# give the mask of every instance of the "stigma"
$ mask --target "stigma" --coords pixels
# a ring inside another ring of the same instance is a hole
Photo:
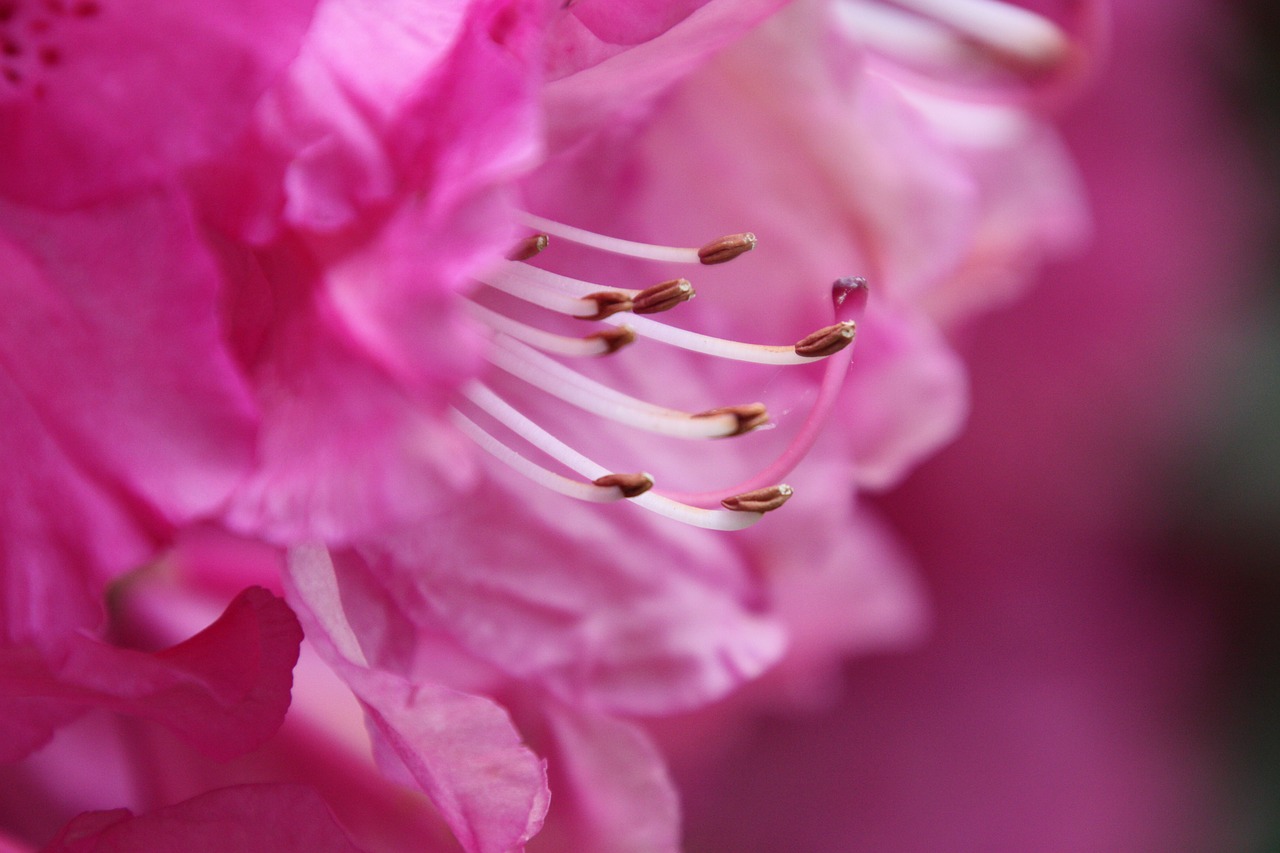
[[[558,242],[573,243],[595,252],[690,267],[725,264],[750,253],[758,245],[756,235],[747,231],[714,238],[696,247],[659,246],[600,234],[530,214],[522,214],[519,221],[531,230],[502,259],[474,277],[478,286],[502,294],[488,300],[481,291],[467,299],[472,318],[488,331],[490,346],[485,356],[495,372],[465,385],[450,414],[459,430],[500,463],[547,490],[594,503],[624,501],[682,523],[715,530],[742,530],[786,504],[794,490],[781,480],[804,458],[828,417],[850,365],[857,326],[866,304],[867,286],[862,278],[841,278],[831,286],[831,322],[788,343],[755,343],[713,336],[667,323],[662,315],[675,311],[697,295],[693,283],[683,275],[649,284],[602,283],[571,277],[529,262],[551,258]],[[621,427],[689,441],[733,439],[772,425],[768,408],[758,401],[727,402],[694,412],[659,405],[588,376],[571,365],[576,358],[627,357],[624,351],[641,338],[708,358],[784,367],[826,362],[821,384],[796,433],[778,455],[732,486],[691,493],[668,490],[647,471],[615,470],[588,456],[546,427],[546,406],[566,406],[596,420],[598,427],[591,427],[592,445],[609,451],[608,430]],[[503,396],[495,379],[503,375],[533,388],[540,400]],[[591,325],[581,334],[564,334],[579,322]],[[558,468],[536,460],[548,456]]]

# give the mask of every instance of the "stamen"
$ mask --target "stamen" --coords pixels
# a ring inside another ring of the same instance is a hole
[[[632,343],[637,339],[636,333],[630,325],[622,325],[616,327],[595,332],[585,336],[584,340],[595,340],[603,342],[605,349],[604,354],[611,354]]]
[[[524,224],[541,232],[586,246],[610,253],[656,261],[693,264],[702,263],[720,263],[731,259],[755,246],[754,235],[744,234],[721,238],[700,248],[669,247],[606,236],[527,213],[522,213],[518,216]],[[702,261],[702,251],[723,241],[736,241],[744,243],[749,236],[751,240],[750,245],[720,260],[712,261]]]
[[[825,358],[838,352],[851,344],[855,338],[856,325],[851,321],[844,321],[815,331],[795,344],[794,349],[797,355],[806,358]]]
[[[805,364],[823,356],[808,356],[800,354],[797,347],[812,335],[793,345],[770,345],[754,344],[715,337],[670,326],[642,317],[628,317],[625,321],[640,337],[657,341],[668,345],[722,359],[767,365],[782,366]],[[605,323],[624,322],[619,319],[605,319]]]
[[[580,298],[543,288],[505,273],[502,268],[495,268],[476,275],[476,280],[530,303],[564,315],[586,319],[600,319],[630,308],[630,298],[628,294],[617,292],[607,292],[584,295]]]
[[[520,240],[506,256],[510,261],[522,261],[530,259],[545,250],[549,244],[548,234],[534,234]]]
[[[999,0],[894,0],[900,5],[936,19],[952,27],[970,39],[1015,59],[1034,65],[1049,65],[1061,59],[1067,51],[1069,44],[1067,37],[1052,21],[1027,9]]]
[[[690,282],[682,278],[660,283],[641,291],[632,298],[634,314],[651,314],[664,312],[693,298],[695,292]]]
[[[721,503],[726,509],[737,512],[768,512],[779,508],[788,501],[793,494],[793,488],[786,484],[780,484],[725,498]]]
[[[678,501],[697,506],[713,506],[741,494],[750,493],[777,483],[790,473],[809,452],[826,423],[841,389],[853,355],[853,348],[846,346],[837,354],[827,359],[817,397],[796,435],[782,452],[769,464],[746,480],[728,488],[697,493],[679,492],[663,492],[666,496]],[[860,278],[841,278],[832,285],[832,299],[838,319],[842,322],[861,316],[867,301],[868,290],[865,280]]]
[[[467,302],[467,308],[474,317],[492,329],[533,346],[543,351],[570,357],[586,357],[612,354],[635,340],[636,336],[633,330],[626,326],[605,329],[583,337],[564,336],[533,327],[473,302]]]
[[[975,50],[984,51],[991,60],[1022,68],[1043,69],[1051,67],[1068,58],[1070,43],[1065,33],[1050,20],[1029,10],[998,0],[893,0],[896,6],[888,5],[881,0],[847,0],[836,6],[837,19],[856,39],[885,53],[928,64],[951,63],[972,59]]]
[[[540,486],[572,498],[594,502],[611,502],[632,497],[636,486],[631,479],[639,475],[604,475],[591,482],[584,482],[566,477],[542,467],[522,456],[501,442],[456,409],[452,409],[449,414],[456,426],[488,453]],[[609,477],[628,478],[619,482],[610,482]],[[648,480],[650,488],[653,482],[651,478]]]
[[[596,305],[595,313],[588,315],[573,315],[586,320],[598,321],[618,313],[629,312],[634,307],[629,294],[617,291],[605,291],[587,295],[581,300]]]
[[[597,486],[618,488],[624,498],[634,498],[651,490],[654,485],[653,477],[645,471],[636,473],[616,473],[597,478],[592,482]]]
[[[583,476],[595,479],[609,476],[611,472],[562,442],[529,419],[488,388],[477,382],[471,382],[461,390],[463,395],[481,409],[535,447]],[[629,498],[633,503],[648,510],[680,522],[708,529],[727,531],[743,529],[759,521],[764,513],[747,510],[718,510],[693,507],[651,492]],[[535,473],[535,481],[542,482],[533,468],[551,474],[513,451],[476,427],[475,431],[503,450],[492,454],[522,473]],[[597,487],[621,493],[619,486]],[[567,478],[559,479],[572,483]]]
[[[753,430],[769,422],[769,417],[766,407],[761,402],[743,405],[717,408],[696,414],[694,418],[707,418],[731,415],[737,419],[737,428],[728,437],[740,435]]]
[[[491,363],[503,370],[578,408],[631,427],[680,438],[691,439],[723,438],[738,434],[741,422],[738,416],[728,413],[698,417],[689,413],[662,407],[631,397],[586,377],[515,340],[498,335],[487,356]]]
[[[698,251],[699,260],[704,265],[714,265],[728,262],[745,253],[754,249],[758,241],[754,233],[747,232],[739,234],[725,236],[704,245]]]

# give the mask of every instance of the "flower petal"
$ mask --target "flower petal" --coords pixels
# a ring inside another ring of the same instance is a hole
[[[70,13],[51,14],[49,4],[18,3],[5,39],[17,38],[29,59],[20,86],[8,86],[0,102],[0,164],[0,194],[42,205],[66,207],[163,178],[227,145],[248,121],[252,105],[294,53],[317,0],[228,0],[214,4],[160,0],[113,0],[109,2],[72,4]],[[6,56],[6,71],[19,60]]]
[[[506,712],[491,700],[403,676],[371,665],[343,610],[345,605],[333,561],[321,546],[308,546],[292,551],[287,587],[307,627],[307,634],[329,664],[346,680],[365,708],[384,771],[417,784],[425,791],[468,853],[505,853],[524,844],[540,828],[549,800],[543,763],[523,745]]]
[[[324,800],[311,787],[279,783],[225,787],[137,817],[126,809],[83,813],[70,821],[44,849],[42,853],[131,853],[135,851],[182,851],[186,853],[221,853],[231,850],[247,853],[361,853],[334,819]]]
[[[289,703],[292,670],[302,636],[296,619],[283,601],[257,587],[242,591],[215,623],[183,643],[155,654],[113,647],[82,636],[74,637],[62,659],[46,662],[29,650],[13,648],[0,651],[0,681],[3,685],[0,724],[5,730],[6,760],[13,760],[43,742],[57,725],[84,708],[99,707],[152,720],[175,731],[204,753],[217,758],[229,758],[255,747],[277,730]]]

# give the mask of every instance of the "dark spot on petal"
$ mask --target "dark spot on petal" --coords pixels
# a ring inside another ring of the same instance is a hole
[[[101,12],[101,8],[100,4],[91,0],[82,0],[74,5],[71,10],[73,15],[81,17],[92,17],[97,15]]]
[[[61,61],[62,55],[58,48],[46,45],[41,47],[38,52],[39,59],[45,66],[53,66],[58,65]]]
[[[3,55],[12,57],[20,55],[22,51],[20,45],[16,42],[8,38],[4,38],[0,43],[0,51]]]
[[[38,35],[47,34],[51,28],[51,24],[49,20],[45,18],[35,18],[30,21],[29,27],[32,32]]]
[[[0,0],[0,23],[12,20],[17,10],[17,3],[12,0]]]
[[[3,76],[11,83],[16,85],[22,83],[22,76],[16,69],[5,67],[3,70]]]
[[[60,15],[65,14],[66,10],[65,0],[45,0],[44,5],[48,11],[56,15]]]

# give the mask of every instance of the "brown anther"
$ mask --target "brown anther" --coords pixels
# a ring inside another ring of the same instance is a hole
[[[652,314],[666,311],[692,298],[696,294],[690,282],[682,278],[663,282],[641,291],[632,298],[634,314]]]
[[[604,487],[617,487],[621,492],[624,498],[634,498],[652,489],[654,485],[654,480],[650,474],[643,472],[637,473],[612,473],[598,478],[593,481],[594,485]]]
[[[839,352],[851,344],[855,338],[856,326],[852,321],[844,321],[815,331],[795,344],[794,349],[797,355],[807,358],[823,358]]]
[[[549,236],[539,233],[523,238],[507,253],[507,259],[514,261],[523,261],[533,257],[545,250],[549,243]]]
[[[601,355],[611,354],[634,342],[637,337],[636,332],[630,326],[623,325],[598,331],[585,336],[589,340],[600,340],[605,343],[606,349]]]
[[[599,310],[593,315],[579,317],[585,320],[599,320],[617,313],[631,310],[633,306],[631,298],[628,294],[617,291],[604,291],[583,296],[582,300],[594,302]]]
[[[766,407],[761,402],[741,405],[717,408],[693,415],[694,418],[704,418],[728,415],[736,416],[737,422],[735,430],[724,437],[731,437],[741,435],[768,423],[769,417]]]
[[[759,489],[734,496],[722,500],[721,505],[728,510],[746,512],[767,512],[777,509],[787,502],[793,494],[793,490],[789,485],[781,484],[780,485]]]
[[[709,265],[725,263],[755,248],[758,239],[752,232],[724,236],[708,243],[698,250],[699,259],[702,264]]]

